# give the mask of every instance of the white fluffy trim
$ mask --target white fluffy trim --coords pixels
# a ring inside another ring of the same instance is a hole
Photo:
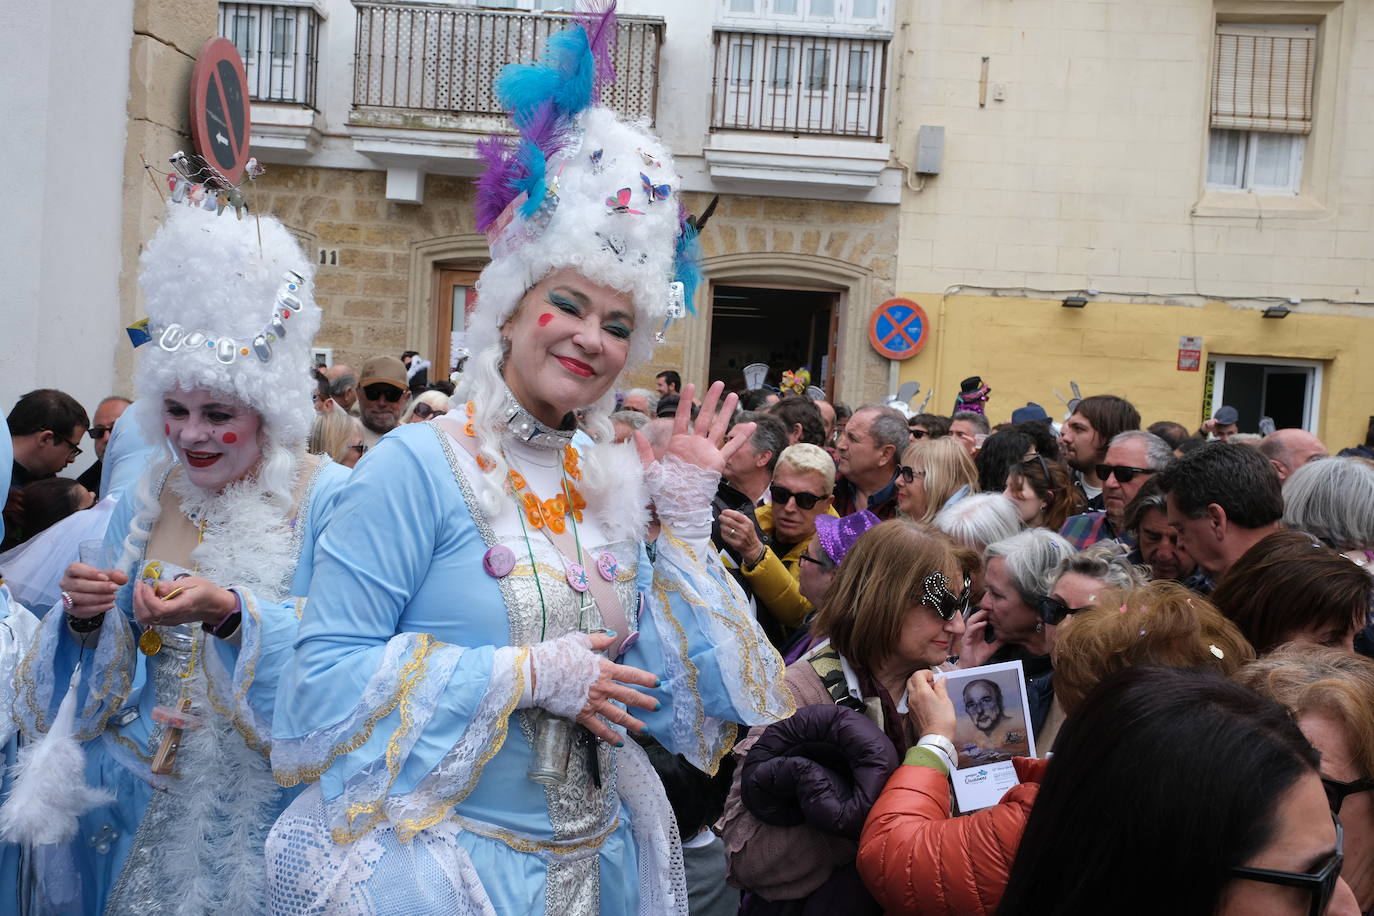
[[[642,540],[650,518],[649,495],[644,482],[644,471],[635,445],[629,442],[620,444],[609,443],[591,447],[582,459],[583,479],[579,488],[587,499],[589,509],[606,532],[610,541],[625,539]]]
[[[85,752],[72,735],[77,692],[74,678],[60,705],[52,727],[44,738],[20,749],[17,762],[12,769],[14,784],[9,798],[0,810],[0,838],[27,846],[62,843],[74,837],[78,829],[78,818],[91,809],[114,801],[113,793],[85,785]]]

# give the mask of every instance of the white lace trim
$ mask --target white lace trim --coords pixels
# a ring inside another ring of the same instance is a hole
[[[542,642],[530,648],[532,670],[534,678],[533,703],[557,716],[573,719],[585,708],[590,688],[600,674],[600,656],[589,649],[589,640],[585,633],[573,632],[558,638]]]
[[[331,841],[319,787],[312,786],[292,803],[275,823],[267,842],[268,912],[277,916],[368,916],[377,912],[419,916],[440,912],[457,916],[496,916],[469,855],[457,842],[462,831],[453,821],[442,821],[403,843],[390,824],[380,823],[356,842],[341,847]],[[398,859],[376,881],[378,864],[387,856]],[[397,869],[405,870],[406,880],[397,882]]]
[[[660,521],[676,532],[678,536],[690,542],[703,541],[708,537],[713,519],[711,504],[719,483],[720,475],[684,461],[670,454],[655,462],[645,471],[644,479]]]
[[[685,870],[677,825],[660,780],[643,749],[632,740],[616,751],[617,787],[622,802],[628,810],[638,852],[638,911],[641,916],[688,915],[688,898]]]

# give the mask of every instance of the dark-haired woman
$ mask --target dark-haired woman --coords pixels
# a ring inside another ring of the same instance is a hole
[[[1022,521],[1029,528],[1042,527],[1058,532],[1068,517],[1083,511],[1086,501],[1074,485],[1068,467],[1060,462],[1048,460],[1037,454],[1012,464],[1008,470],[1004,494],[1015,503]]]
[[[1304,531],[1283,530],[1270,534],[1245,553],[1227,572],[1211,595],[1213,602],[1239,626],[1261,656],[1286,642],[1310,643],[1353,651],[1354,635],[1366,625],[1374,597],[1374,580],[1366,570]]]
[[[1343,845],[1339,822],[1331,812],[1317,770],[1318,756],[1283,706],[1217,676],[1170,668],[1130,668],[1106,679],[1063,728],[1023,835],[999,911],[1000,916],[1094,913],[1241,916],[1245,914],[1318,914],[1353,916],[1360,911],[1349,888],[1340,878]]]

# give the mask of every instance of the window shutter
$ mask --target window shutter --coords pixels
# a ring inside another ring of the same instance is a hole
[[[1212,85],[1211,124],[1212,128],[1267,131],[1305,134],[1311,131],[1315,66],[1316,26],[1273,26],[1217,24]]]

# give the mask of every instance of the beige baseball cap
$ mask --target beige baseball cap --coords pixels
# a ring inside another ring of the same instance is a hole
[[[378,356],[370,359],[363,365],[359,378],[359,386],[364,387],[376,383],[387,383],[404,390],[408,388],[407,372],[404,365],[400,359],[394,356]]]

